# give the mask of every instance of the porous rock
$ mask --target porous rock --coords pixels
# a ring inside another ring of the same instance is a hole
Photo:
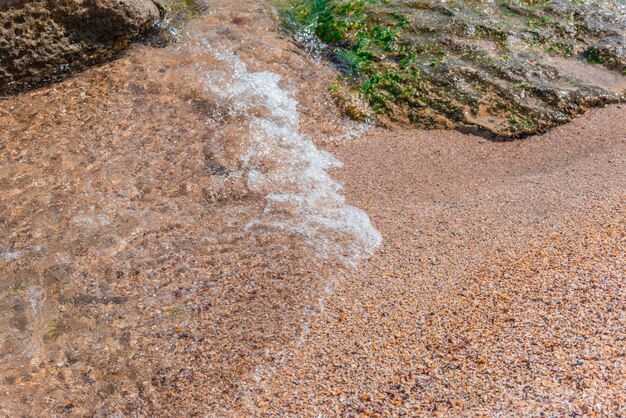
[[[0,93],[5,92],[56,77],[106,59],[123,49],[133,38],[151,28],[160,16],[160,8],[151,0],[0,0]]]

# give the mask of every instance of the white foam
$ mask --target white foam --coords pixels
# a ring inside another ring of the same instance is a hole
[[[8,262],[10,262],[18,260],[22,257],[22,252],[18,251],[12,251],[14,252],[8,251],[10,252],[6,252],[2,253],[2,257]]]
[[[370,256],[382,240],[380,233],[373,227],[367,214],[363,211],[346,203],[345,197],[340,192],[342,186],[330,177],[328,170],[342,165],[330,153],[317,149],[312,140],[299,132],[298,103],[280,86],[281,76],[271,72],[249,72],[243,62],[234,55],[218,51],[204,41],[204,46],[229,67],[222,75],[213,73],[206,80],[206,88],[229,102],[231,112],[235,115],[248,116],[248,128],[247,149],[240,159],[250,191],[265,196],[266,206],[261,218],[253,225],[301,234],[324,256],[337,255],[351,262]]]

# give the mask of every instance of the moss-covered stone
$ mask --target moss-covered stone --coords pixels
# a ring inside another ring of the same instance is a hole
[[[453,0],[446,2],[430,0],[282,0],[277,3],[287,27],[293,31],[315,35],[328,46],[324,52],[343,72],[345,82],[367,102],[381,124],[409,124],[425,128],[454,127],[504,138],[519,137],[544,131],[569,120],[589,108],[623,100],[626,89],[626,12],[619,0],[568,1],[564,0]],[[350,109],[351,96],[344,96],[339,100],[344,109]]]

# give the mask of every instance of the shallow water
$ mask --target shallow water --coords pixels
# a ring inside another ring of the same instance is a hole
[[[230,149],[235,140],[244,153],[238,157],[237,165],[241,173],[231,172],[227,175],[242,177],[247,192],[265,197],[265,206],[262,213],[244,227],[247,233],[275,234],[292,233],[303,236],[321,257],[344,257],[351,263],[368,256],[381,243],[381,236],[372,226],[365,213],[347,204],[340,192],[341,186],[329,176],[328,169],[340,167],[341,163],[327,152],[319,151],[311,140],[299,132],[299,119],[296,102],[280,86],[280,76],[271,72],[248,72],[244,63],[235,56],[215,49],[205,41],[202,45],[220,60],[229,66],[227,74],[214,72],[205,78],[206,88],[219,97],[221,105],[228,108],[227,118],[238,126],[236,139],[229,137],[217,139]]]
[[[0,278],[0,415],[148,416],[165,415],[235,416],[251,409],[294,349],[305,342],[311,319],[324,310],[324,302],[338,282],[357,274],[355,268],[376,252],[382,238],[366,212],[345,197],[336,178],[342,165],[332,154],[339,147],[347,158],[352,148],[342,148],[369,128],[341,117],[325,88],[336,79],[333,70],[304,52],[282,31],[263,1],[209,1],[206,14],[178,30],[179,42],[163,48],[136,46],[117,60],[51,86],[0,101]],[[385,201],[389,177],[403,184],[395,195],[415,195],[417,186],[403,179],[421,169],[413,162],[394,165],[417,150],[406,145],[408,151],[391,152],[398,160],[374,158],[351,179],[354,191],[362,178],[367,180],[358,196],[360,205],[373,207],[391,223],[402,204]],[[437,165],[420,179],[431,184],[455,174]],[[388,254],[398,252],[398,240],[414,223],[397,232]],[[407,252],[405,266],[420,267],[421,259]],[[427,235],[414,248],[438,240]],[[355,154],[351,167],[359,167],[360,154]],[[388,179],[378,176],[378,168],[384,169]],[[439,229],[436,215],[430,228]],[[367,191],[373,183],[378,194]],[[442,190],[462,194],[466,190]],[[433,200],[443,192],[435,189]]]
[[[341,140],[360,128],[329,112],[320,124],[300,121],[298,91],[286,80],[296,74],[331,74],[327,69],[294,52],[289,39],[269,30],[276,24],[259,2],[211,2],[207,14],[179,30],[179,42],[159,49],[139,45],[117,61],[93,69],[55,85],[0,101],[0,188],[4,196],[0,204],[0,257],[1,289],[0,407],[6,415],[61,413],[84,415],[176,410],[183,407],[201,414],[209,410],[225,414],[246,396],[246,379],[271,373],[263,364],[277,361],[283,347],[297,339],[319,302],[348,267],[370,256],[382,239],[364,212],[348,203],[330,172],[342,164],[316,145]],[[321,93],[305,99],[310,107],[328,104],[322,87]]]

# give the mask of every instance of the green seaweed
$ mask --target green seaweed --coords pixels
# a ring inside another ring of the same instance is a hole
[[[407,17],[395,12],[384,21],[377,20],[370,12],[370,7],[385,2],[381,0],[288,0],[277,2],[283,21],[288,29],[303,32],[309,30],[330,48],[334,56],[342,65],[351,83],[365,98],[375,112],[381,112],[388,108],[390,103],[414,92],[412,86],[421,73],[414,63],[416,55],[413,48],[401,48],[397,41],[399,30],[408,23]]]
[[[519,137],[555,126],[591,107],[623,100],[622,96],[602,92],[593,85],[574,84],[544,60],[544,55],[553,54],[568,59],[584,58],[587,63],[601,64],[622,74],[625,61],[614,48],[593,45],[597,33],[623,38],[623,20],[608,22],[592,18],[581,19],[597,5],[587,5],[588,1],[542,0],[503,0],[496,2],[473,0],[450,0],[444,3],[433,0],[275,0],[284,27],[302,40],[315,39],[314,46],[322,44],[321,51],[342,73],[340,85],[334,85],[329,91],[347,113],[361,119],[364,112],[354,110],[363,101],[382,124],[407,123],[423,127],[474,126],[500,137]],[[568,83],[572,87],[566,99],[558,92]],[[356,104],[351,98],[355,94],[364,99]]]

